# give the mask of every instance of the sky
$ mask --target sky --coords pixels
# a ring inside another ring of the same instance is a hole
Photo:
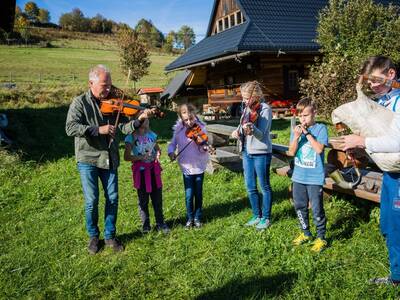
[[[70,12],[75,8],[79,8],[86,17],[92,17],[99,13],[104,17],[118,22],[122,22],[134,27],[141,18],[150,19],[157,28],[165,34],[172,30],[177,31],[183,25],[187,25],[193,28],[197,41],[203,39],[206,32],[214,0],[110,0],[83,0],[79,1],[75,0],[17,0],[16,3],[23,10],[26,2],[33,1],[41,8],[46,9],[50,12],[51,22],[58,24],[59,17],[64,13]]]

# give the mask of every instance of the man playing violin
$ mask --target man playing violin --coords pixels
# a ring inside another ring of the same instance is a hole
[[[126,134],[131,134],[135,129],[140,127],[142,121],[148,117],[151,111],[145,109],[136,120],[130,121],[122,116],[120,124],[115,125],[116,115],[102,115],[100,108],[101,100],[107,98],[111,92],[112,83],[110,71],[103,65],[97,65],[89,71],[89,90],[83,94],[75,98],[70,105],[67,116],[66,125],[66,132],[68,136],[73,136],[75,140],[75,153],[85,201],[86,228],[89,236],[88,252],[93,255],[99,251],[98,207],[99,197],[98,179],[102,182],[105,198],[105,225],[104,232],[105,244],[117,252],[123,251],[124,247],[116,238],[116,225],[118,206],[118,176],[117,169],[119,165],[118,139],[115,139],[117,129]]]

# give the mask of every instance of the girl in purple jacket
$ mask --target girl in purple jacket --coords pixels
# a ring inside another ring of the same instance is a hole
[[[186,131],[194,125],[198,124],[204,133],[205,131],[205,126],[196,115],[194,106],[190,104],[182,104],[178,109],[178,114],[179,118],[173,129],[174,129],[174,133],[168,148],[168,154],[171,160],[177,160],[183,174],[183,178],[185,191],[185,196],[187,215],[187,221],[185,227],[188,229],[194,226],[197,228],[201,227],[203,192],[203,186],[204,174],[209,158],[208,150],[203,147],[198,145],[191,139],[186,136]]]

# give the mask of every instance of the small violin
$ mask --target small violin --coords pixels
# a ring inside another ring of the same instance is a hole
[[[202,146],[208,146],[208,136],[204,133],[199,125],[195,123],[191,128],[187,128],[186,133],[185,131],[186,136],[194,141],[197,145]]]
[[[139,100],[125,100],[117,98],[115,99],[100,100],[100,110],[103,115],[110,115],[114,113],[119,113],[125,116],[130,117],[134,116],[140,111],[148,108],[141,106]],[[165,114],[157,108],[153,107],[154,108],[149,108],[152,110],[152,114],[157,117],[160,118],[164,117]]]
[[[192,127],[186,129],[185,135],[191,140],[180,150],[172,161],[173,161],[193,142],[194,142],[199,146],[199,150],[201,146],[204,152],[209,151],[211,155],[212,154],[215,154],[216,150],[208,144],[208,137],[198,124],[195,123]]]

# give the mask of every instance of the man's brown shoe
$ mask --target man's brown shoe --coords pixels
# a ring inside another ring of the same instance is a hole
[[[99,241],[98,237],[91,237],[89,241],[88,248],[88,250],[89,254],[94,255],[99,251]]]
[[[105,245],[110,247],[112,248],[114,252],[120,252],[124,251],[124,246],[115,238],[111,239],[105,240]]]

